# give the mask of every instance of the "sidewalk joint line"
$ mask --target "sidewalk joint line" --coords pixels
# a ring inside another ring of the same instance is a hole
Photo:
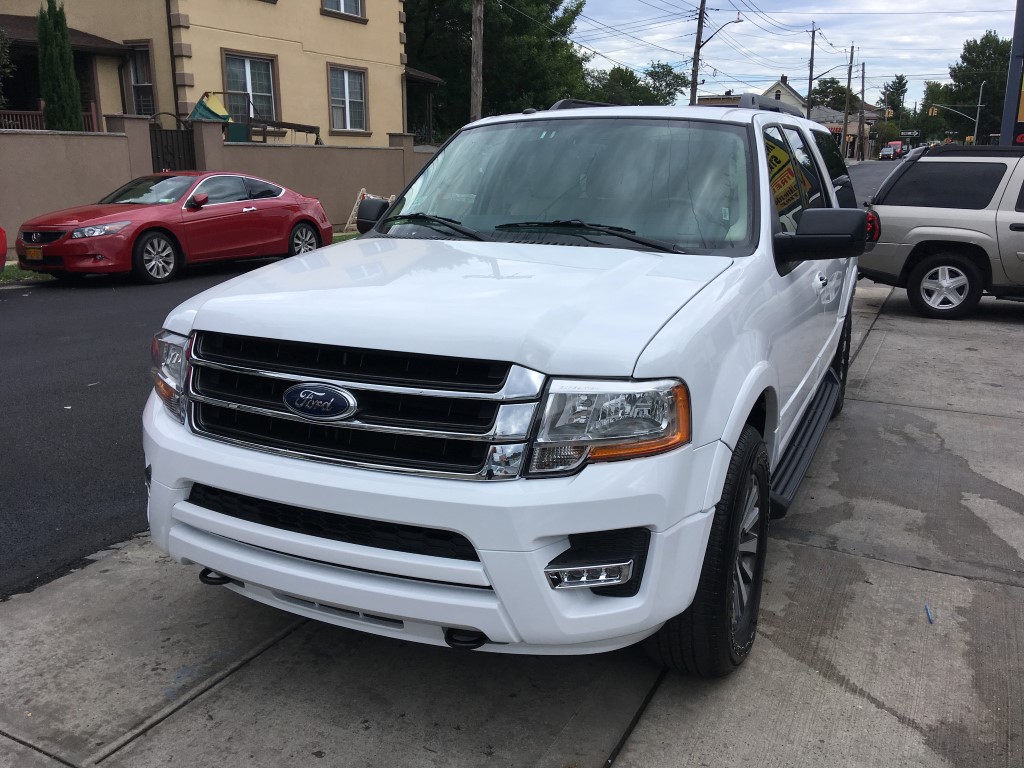
[[[83,766],[94,766],[109,758],[144,734],[206,693],[310,621],[309,619],[300,619],[258,645],[248,653],[191,690],[179,700],[171,703],[98,751],[84,760]]]
[[[908,568],[918,571],[964,579],[969,581],[1009,587],[1019,589],[1024,589],[1021,584],[992,578],[941,570],[903,562],[894,561],[876,555],[848,552],[844,550],[815,543],[788,538],[775,532],[771,537],[795,546],[801,546],[834,553],[854,558],[863,559],[895,566]],[[997,566],[979,564],[975,567],[999,568]],[[953,560],[953,564],[963,562]],[[964,562],[966,566],[972,564]]]
[[[959,415],[967,416],[1024,421],[1024,416],[1020,416],[1011,414],[1000,414],[981,412],[968,411],[957,409],[943,408],[921,404],[907,403],[900,403],[877,399],[873,399],[851,395],[850,399],[860,402],[885,405],[900,408],[907,408]]]
[[[79,768],[76,764],[68,761],[55,754],[24,739],[0,729],[0,736],[19,744],[32,751],[41,754],[70,768]]]
[[[612,766],[631,735],[668,674],[668,668],[664,666],[620,738],[610,753],[604,764],[604,768]]]

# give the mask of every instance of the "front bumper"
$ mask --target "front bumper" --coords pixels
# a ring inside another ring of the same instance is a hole
[[[704,507],[716,465],[730,457],[725,444],[689,447],[647,459],[592,465],[575,477],[486,483],[405,476],[302,461],[231,446],[196,436],[170,416],[160,401],[152,395],[144,413],[144,449],[151,476],[149,519],[155,544],[180,562],[200,564],[234,580],[228,587],[249,597],[301,615],[368,632],[443,646],[445,628],[478,630],[490,640],[482,650],[516,653],[586,653],[610,650],[634,643],[657,630],[666,619],[683,611],[692,600],[699,579],[714,509]],[[366,519],[454,531],[470,539],[480,562],[414,554],[335,541],[249,522],[201,507],[187,501],[193,482],[260,499]],[[542,570],[569,545],[568,534],[646,527],[652,534],[639,592],[633,597],[601,596],[588,589],[551,590]]]
[[[127,272],[131,270],[131,234],[122,233],[90,238],[72,239],[69,234],[54,242],[39,246],[16,239],[15,244],[19,268],[43,273],[55,271],[82,273],[108,273]],[[29,258],[30,249],[41,249],[41,259]]]

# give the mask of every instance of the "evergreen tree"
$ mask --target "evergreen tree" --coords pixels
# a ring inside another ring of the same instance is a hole
[[[0,109],[6,108],[6,101],[3,91],[3,83],[4,79],[12,75],[16,68],[10,61],[10,48],[9,39],[4,29],[0,27]]]
[[[47,0],[47,7],[40,9],[38,18],[40,96],[44,101],[44,121],[48,130],[71,131],[83,131],[80,87],[75,73],[70,43],[70,37],[63,5],[58,7],[55,0]]]

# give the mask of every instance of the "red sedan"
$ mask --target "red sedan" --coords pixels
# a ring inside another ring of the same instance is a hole
[[[131,181],[96,204],[58,211],[26,221],[17,234],[15,245],[20,268],[68,279],[88,273],[132,273],[144,282],[157,283],[171,280],[186,263],[304,253],[332,242],[332,227],[319,201],[258,178],[230,172],[177,172],[148,175]]]

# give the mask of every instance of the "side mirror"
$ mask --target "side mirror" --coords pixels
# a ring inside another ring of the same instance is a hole
[[[391,205],[390,201],[386,199],[372,198],[366,198],[360,202],[357,211],[357,216],[356,225],[357,231],[361,234],[368,232],[380,220],[384,213]]]
[[[207,204],[209,199],[208,195],[204,193],[200,193],[193,196],[189,203],[189,207],[198,209]]]
[[[864,210],[848,208],[829,209],[825,208],[814,208],[803,211],[795,234],[787,233],[774,234],[773,242],[776,261],[781,263],[855,257],[864,253],[867,236],[867,214]]]

